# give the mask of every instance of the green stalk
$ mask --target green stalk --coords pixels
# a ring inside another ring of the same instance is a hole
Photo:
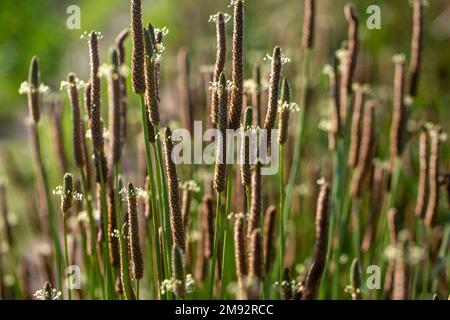
[[[62,215],[63,214],[64,240],[65,257],[66,267],[66,276],[69,265],[69,261],[68,246],[67,234],[66,215],[63,211]],[[71,289],[68,285],[67,287],[68,295],[68,299],[71,300],[72,300]]]
[[[293,159],[286,191],[285,203],[290,203],[292,195],[295,185],[297,178],[298,171],[300,164],[300,160],[302,148],[302,144],[304,139],[304,129],[306,109],[307,95],[307,91],[309,80],[309,71],[310,65],[311,49],[307,48],[304,51],[301,86],[300,107],[298,123],[295,142],[293,155]],[[289,209],[290,206],[286,206],[282,214],[285,219],[288,219]]]
[[[101,277],[100,263],[99,263],[97,251],[96,238],[94,226],[95,226],[95,221],[93,215],[93,211],[91,201],[91,196],[88,190],[88,186],[86,177],[84,172],[82,168],[80,168],[80,174],[81,178],[82,186],[83,199],[85,200],[86,209],[88,217],[89,223],[90,236],[92,252],[94,262],[93,266],[95,271],[96,277],[102,281],[103,277]]]
[[[53,205],[51,198],[50,191],[50,187],[46,169],[43,163],[42,150],[41,152],[40,135],[38,123],[34,123],[33,128],[35,136],[37,163],[42,179],[48,213],[48,219],[51,235],[53,241],[54,251],[56,259],[56,264],[57,278],[58,288],[62,288],[62,253],[60,244],[58,238],[57,229],[55,223],[55,217]]]
[[[212,299],[214,286],[215,268],[217,258],[219,241],[219,236],[221,232],[221,230],[219,231],[221,224],[221,215],[222,215],[220,211],[221,207],[221,193],[217,192],[216,198],[217,196],[216,215],[215,219],[214,240],[213,249],[211,261],[210,277],[209,282],[209,291],[208,296],[210,301]]]
[[[280,237],[279,248],[280,248],[279,253],[279,283],[282,283],[283,279],[283,264],[285,248],[285,223],[286,219],[284,209],[284,198],[285,194],[284,187],[284,171],[283,167],[284,161],[284,149],[283,145],[280,145],[279,156],[280,173],[279,174],[279,190],[280,195],[279,208],[279,212],[281,213],[279,237]]]
[[[105,177],[102,176],[103,170],[101,161],[99,161],[100,185],[100,194],[101,212],[101,216],[103,220],[103,253],[104,251],[103,260],[106,280],[105,285],[106,296],[109,301],[114,297],[114,284],[113,284],[111,267],[109,258],[110,256],[109,248],[107,239],[108,231],[107,206],[106,198],[106,194]]]
[[[161,256],[159,250],[160,246],[159,245],[158,227],[156,219],[156,215],[158,211],[157,206],[156,192],[154,183],[153,174],[153,169],[151,160],[150,147],[148,132],[148,127],[146,109],[144,98],[144,95],[140,94],[141,108],[141,113],[144,135],[144,141],[146,153],[147,170],[149,179],[149,185],[151,196],[151,202],[153,217],[153,219],[155,242],[156,258],[157,262],[158,272],[158,276],[154,275],[154,281],[159,285],[162,281],[162,261],[159,260]],[[157,281],[159,277],[159,281]]]
[[[224,277],[224,273],[225,265],[229,266],[230,264],[228,262],[230,255],[225,255],[230,249],[230,241],[228,240],[232,238],[227,236],[228,232],[229,225],[229,221],[228,216],[231,212],[230,208],[231,208],[232,181],[232,176],[233,172],[232,165],[228,165],[227,168],[228,172],[227,173],[228,177],[227,178],[226,198],[225,219],[225,228],[221,237],[223,240],[222,258],[221,271],[222,286],[221,289],[222,299],[224,295],[225,284]]]
[[[172,242],[170,226],[170,212],[168,203],[167,184],[166,186],[164,166],[162,159],[161,143],[160,138],[158,133],[156,139],[156,145],[152,143],[157,168],[156,169],[157,184],[159,192],[160,201],[162,204],[164,211],[164,215],[162,215],[162,210],[160,210],[160,222],[163,229],[163,233],[165,241],[163,241],[163,248],[166,254],[164,255],[165,261],[165,270],[166,274],[170,277],[171,273],[171,254]],[[155,132],[159,133],[159,128],[155,126]]]

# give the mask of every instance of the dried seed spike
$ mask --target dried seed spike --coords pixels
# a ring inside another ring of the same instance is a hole
[[[179,93],[183,124],[184,128],[188,129],[193,134],[193,110],[191,90],[190,77],[190,69],[188,53],[186,49],[183,48],[179,50],[177,58],[178,62],[179,77],[178,82]]]
[[[218,124],[219,134],[217,138],[216,161],[215,167],[214,186],[215,191],[219,193],[223,192],[225,188],[226,180],[226,164],[227,148],[226,139],[227,117],[227,101],[228,93],[226,87],[226,79],[223,73],[220,76],[217,90],[218,90],[219,99],[218,112]]]
[[[145,57],[145,83],[146,87],[145,94],[145,100],[149,115],[150,120],[153,125],[156,126],[158,125],[160,120],[159,113],[159,103],[157,95],[157,89],[155,55],[155,44],[151,37],[154,37],[154,33],[153,26],[149,23],[147,29],[144,29]]]
[[[140,245],[140,241],[138,220],[137,205],[136,190],[131,182],[129,183],[127,188],[128,192],[127,198],[128,202],[128,221],[129,243],[131,261],[131,265],[132,277],[136,280],[143,278],[143,259]]]
[[[338,82],[336,78],[336,73],[334,69],[331,65],[326,65],[324,68],[324,73],[328,75],[329,79],[329,89],[330,111],[330,122],[331,124],[329,132],[329,139],[328,143],[330,152],[336,150],[336,144],[337,138],[341,133],[341,126],[340,111],[339,107],[340,103],[339,98],[339,87]]]
[[[402,153],[403,137],[405,128],[406,116],[406,112],[404,102],[404,83],[405,77],[404,73],[405,63],[403,55],[396,55],[393,60],[395,64],[394,87],[394,91],[393,114],[391,126],[390,137],[390,152],[391,166],[392,168],[395,158],[400,157]]]
[[[91,97],[92,99],[92,86],[90,82],[89,81],[86,85],[84,96],[84,101],[86,112],[88,115],[89,121],[91,121],[92,102]]]
[[[358,163],[359,150],[361,145],[363,125],[364,113],[364,105],[365,91],[364,87],[358,84],[354,84],[354,89],[355,93],[351,126],[351,139],[349,152],[348,159],[348,166],[354,168]]]
[[[119,75],[120,89],[120,99],[121,103],[120,110],[120,121],[121,143],[123,148],[126,141],[127,133],[127,111],[128,107],[127,98],[127,88],[126,79],[123,75]],[[117,36],[115,40],[116,45],[118,49],[119,55],[119,60],[120,66],[123,66],[125,61],[125,51],[124,42],[129,34],[129,29],[125,28]]]
[[[361,278],[361,267],[358,259],[356,257],[352,262],[350,269],[350,281],[352,300],[361,300],[361,291],[360,291],[362,279]]]
[[[124,63],[125,59],[125,50],[124,43],[125,41],[128,37],[129,33],[129,29],[127,28],[125,28],[116,36],[115,41],[114,41],[118,49],[119,58],[119,62],[121,66]]]
[[[180,297],[184,296],[186,292],[185,287],[185,275],[184,257],[182,249],[179,248],[175,242],[172,247],[172,260],[173,280],[174,292],[176,296]]]
[[[283,146],[287,140],[288,132],[289,119],[289,115],[290,111],[288,107],[290,103],[290,88],[288,80],[284,77],[282,84],[281,96],[280,103],[279,129],[278,143]]]
[[[135,93],[142,95],[145,91],[145,83],[144,60],[144,36],[142,22],[141,18],[141,14],[142,0],[131,0],[131,21],[132,43],[132,86]]]
[[[241,159],[241,182],[243,186],[249,186],[251,182],[251,175],[250,154],[250,140],[249,142],[250,137],[245,134],[251,129],[252,122],[253,118],[253,111],[252,107],[247,107],[245,111],[242,127],[241,153],[240,155]]]
[[[213,76],[213,83],[218,83],[220,76],[224,69],[226,58],[226,37],[225,18],[223,13],[219,12],[217,15],[216,24],[216,58]],[[218,107],[218,93],[214,90],[211,95],[211,105],[210,114],[211,122],[216,126],[218,119],[217,120]]]
[[[348,81],[346,81],[346,92],[349,93],[351,92],[351,86],[357,63],[357,59],[359,48],[358,29],[359,25],[359,21],[357,13],[355,8],[352,3],[347,3],[344,8],[345,17],[349,24],[348,29],[348,41],[347,39],[349,56],[350,60],[348,76]]]
[[[430,155],[429,144],[429,136],[426,127],[422,126],[420,134],[419,149],[419,163],[420,169],[419,173],[418,190],[415,212],[416,218],[424,218],[425,216],[429,193],[429,159]]]
[[[409,69],[409,95],[412,97],[416,96],[418,87],[421,66],[422,62],[423,50],[423,15],[424,7],[423,0],[413,0],[413,26],[411,42],[411,53]]]
[[[105,181],[107,176],[107,169],[106,160],[104,152],[103,123],[101,116],[102,113],[101,108],[100,79],[98,75],[99,66],[98,40],[96,31],[92,31],[89,40],[90,62],[90,73],[91,95],[90,101],[91,103],[91,119],[90,124],[94,149],[95,163],[96,164],[97,182]]]
[[[425,219],[425,224],[430,227],[434,221],[435,217],[437,213],[439,202],[439,185],[438,181],[439,171],[439,157],[440,135],[440,128],[433,127],[435,128],[430,129],[429,136],[430,134],[430,154],[428,168],[429,166],[429,196],[426,210]]]
[[[113,234],[117,228],[117,219],[115,197],[116,197],[115,192],[113,187],[109,187],[107,190],[107,215],[108,213],[107,220],[107,239],[109,250],[109,256],[111,265],[118,267],[120,264],[120,254],[118,238]]]
[[[121,149],[122,145],[121,136],[120,110],[121,106],[120,101],[120,93],[119,70],[119,54],[117,48],[111,48],[110,52],[111,58],[112,67],[112,72],[108,76],[108,86],[109,108],[109,131],[111,136],[110,141],[110,165],[112,170],[112,166],[120,162],[121,156]]]
[[[183,225],[179,189],[179,183],[177,171],[175,164],[172,159],[173,149],[172,133],[170,127],[165,127],[165,138],[164,153],[168,184],[170,216],[172,239],[175,244],[184,252],[185,250],[185,231]]]
[[[275,242],[276,244],[275,235],[276,212],[277,212],[276,206],[272,205],[266,210],[264,224],[264,263],[266,275],[270,270],[270,269],[275,257]]]
[[[281,49],[277,45],[273,51],[271,72],[270,79],[269,91],[268,104],[267,111],[264,124],[264,129],[270,130],[274,128],[278,106],[279,86],[281,74],[282,65],[281,58]]]
[[[254,229],[259,228],[260,224],[262,212],[262,184],[261,167],[261,163],[257,162],[253,167],[251,183],[251,197],[249,217],[249,222],[248,224],[247,235],[249,239]]]
[[[409,262],[410,255],[409,251],[409,247],[411,243],[411,238],[409,233],[406,229],[399,233],[398,242],[395,259],[395,267],[393,283],[392,300],[405,300],[409,299],[410,285],[409,286],[411,272]]]
[[[204,257],[209,259],[212,255],[213,244],[214,230],[214,210],[213,199],[211,195],[206,195],[203,199],[201,206],[201,215],[202,219],[201,222],[202,233],[204,236]]]
[[[358,162],[352,179],[351,188],[351,195],[360,197],[362,193],[363,189],[363,183],[368,177],[373,160],[373,145],[375,144],[374,137],[375,139],[374,128],[374,111],[375,105],[373,100],[369,100],[365,103],[364,110],[364,118],[362,122],[362,128],[360,144],[359,151]]]
[[[61,209],[63,213],[64,214],[68,213],[73,204],[73,197],[74,193],[73,184],[73,179],[71,174],[66,172],[63,178],[63,188],[61,197],[62,197]]]
[[[80,105],[78,91],[76,85],[76,79],[75,74],[71,73],[68,76],[68,81],[70,85],[67,91],[69,97],[70,103],[72,110],[72,118],[73,132],[72,136],[74,157],[77,167],[82,168],[85,162],[84,154],[83,139],[83,130],[82,126]]]
[[[264,263],[263,257],[262,238],[261,231],[258,227],[252,231],[249,241],[249,277],[255,277],[259,280],[263,279],[264,273],[264,267],[263,263]]]
[[[397,236],[399,228],[398,223],[398,210],[395,208],[391,208],[388,212],[388,224],[390,239],[390,244],[394,246],[397,244]]]
[[[239,215],[235,221],[234,230],[235,255],[236,270],[237,276],[239,282],[239,286],[242,287],[244,281],[248,273],[247,250],[246,244],[245,225],[245,215]]]
[[[28,91],[28,101],[29,113],[31,118],[35,123],[39,122],[40,118],[40,97],[39,88],[41,83],[40,76],[39,60],[38,60],[37,56],[33,56],[31,60],[29,71],[28,85],[31,87]]]
[[[244,44],[243,46],[244,38],[244,0],[237,0],[233,2],[234,7],[233,22],[233,36],[232,59],[232,76],[233,88],[231,94],[230,108],[228,117],[229,121],[229,128],[236,130],[239,128],[243,102],[243,96],[244,92],[243,88],[244,78],[244,71],[243,56]]]
[[[349,103],[350,98],[348,93],[347,88],[351,86],[350,81],[350,70],[351,64],[350,54],[346,43],[344,43],[342,48],[337,51],[336,55],[339,61],[339,65],[338,67],[340,72],[339,83],[339,108],[340,122],[342,126],[345,126],[347,122],[347,116],[349,112]]]
[[[303,300],[311,300],[315,299],[318,287],[319,287],[323,272],[325,267],[328,243],[329,212],[330,189],[327,182],[323,182],[320,188],[320,191],[317,202],[316,217],[316,239],[314,251],[313,262],[309,270],[306,280],[305,289],[303,295]]]
[[[309,49],[313,47],[314,37],[315,12],[315,0],[305,0],[304,3],[304,10],[303,33],[303,37],[302,42],[303,48],[307,48]]]

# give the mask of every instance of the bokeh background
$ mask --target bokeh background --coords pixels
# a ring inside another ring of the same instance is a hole
[[[102,32],[104,36],[100,43],[100,52],[103,62],[108,62],[108,49],[117,34],[124,28],[129,26],[129,0],[0,0],[0,177],[11,182],[8,198],[12,212],[18,213],[18,219],[26,210],[33,210],[33,201],[25,201],[33,192],[33,167],[27,139],[26,121],[27,115],[26,97],[18,94],[20,83],[26,79],[31,56],[36,55],[40,58],[42,79],[55,94],[61,95],[64,106],[64,130],[67,141],[70,141],[70,112],[64,92],[59,91],[60,83],[71,71],[86,81],[89,72],[87,40],[79,39],[83,32],[94,29]],[[215,59],[215,25],[208,22],[209,16],[219,11],[231,12],[228,0],[143,0],[143,22],[151,21],[157,28],[165,26],[170,30],[164,41],[166,47],[162,69],[162,97],[161,110],[163,120],[177,119],[179,112],[177,81],[178,77],[177,52],[185,47],[190,57],[193,90],[202,90],[200,71],[205,66],[213,64]],[[408,0],[356,0],[355,4],[361,20],[361,49],[355,81],[371,83],[379,103],[377,110],[379,124],[379,157],[387,158],[390,123],[393,69],[391,59],[394,54],[403,52],[409,58],[412,9]],[[250,78],[253,64],[261,62],[266,80],[271,65],[262,59],[278,44],[292,61],[285,66],[285,73],[297,89],[300,65],[303,0],[246,0],[245,43],[245,77]],[[441,123],[447,133],[450,128],[450,5],[450,0],[432,0],[425,14],[425,36],[424,59],[418,99],[410,119],[420,119]],[[306,138],[322,143],[306,143],[306,152],[314,167],[326,167],[328,159],[323,156],[326,151],[326,133],[317,133],[317,127],[327,106],[327,81],[320,71],[325,63],[333,63],[335,51],[346,37],[347,24],[343,12],[344,0],[318,0],[315,43],[316,49],[312,63],[312,100]],[[46,160],[48,166],[57,167],[50,117],[46,114],[43,126],[48,126]],[[66,28],[67,6],[77,4],[81,10],[81,30],[70,30]],[[367,7],[374,4],[381,7],[381,30],[370,30],[366,27]],[[63,175],[57,170],[52,170],[52,185],[56,186]],[[228,56],[230,57],[232,22],[227,23],[228,40]],[[130,108],[136,111],[139,103],[130,91]],[[449,164],[448,142],[444,148],[442,163]],[[206,105],[196,105],[197,115],[206,109]],[[129,64],[130,41],[126,41]],[[26,223],[17,225],[19,229],[28,227]],[[71,146],[67,144],[67,154],[71,154]],[[229,58],[225,69],[230,73]],[[417,168],[417,156],[412,164]]]

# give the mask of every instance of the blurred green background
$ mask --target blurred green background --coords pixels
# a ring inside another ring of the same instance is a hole
[[[39,55],[41,61],[43,81],[55,91],[59,91],[59,82],[70,70],[86,78],[88,70],[86,41],[79,39],[83,31],[94,29],[104,32],[105,37],[101,44],[103,58],[107,52],[107,48],[116,34],[129,24],[129,1],[121,0],[1,0],[0,5],[0,20],[2,30],[0,36],[0,129],[1,136],[9,132],[7,124],[25,109],[25,98],[16,93],[21,81],[25,80],[29,61],[33,54]],[[168,60],[173,59],[177,50],[182,46],[187,47],[196,64],[211,64],[214,60],[215,33],[214,26],[208,22],[209,15],[221,10],[230,13],[229,0],[143,0],[144,22],[151,20],[156,26],[167,26],[170,31],[165,42],[167,50],[165,55]],[[357,0],[356,4],[363,24],[361,30],[362,48],[368,56],[374,57],[372,78],[375,82],[382,76],[391,77],[382,69],[390,64],[390,54],[397,52],[409,53],[409,42],[411,30],[411,10],[408,0]],[[259,60],[277,43],[289,53],[295,54],[301,40],[302,12],[303,0],[246,0],[246,32],[247,60]],[[426,13],[425,64],[422,86],[427,85],[425,104],[438,105],[437,96],[443,104],[448,102],[450,60],[447,55],[450,50],[449,32],[450,4],[449,0],[433,0]],[[330,51],[335,49],[345,37],[346,24],[342,10],[344,1],[322,0],[318,2],[317,45]],[[366,7],[374,3],[381,7],[382,29],[370,31],[365,27]],[[70,30],[66,28],[67,6],[77,4],[81,9],[81,30]],[[169,69],[173,64],[169,62],[164,66]],[[231,21],[227,26],[231,36]],[[250,64],[255,61],[246,61]]]
[[[60,82],[71,72],[75,72],[82,80],[87,80],[89,70],[87,41],[80,38],[84,31],[97,30],[105,34],[99,45],[102,62],[108,62],[108,49],[121,29],[129,26],[129,0],[0,0],[0,161],[0,178],[5,177],[13,183],[9,198],[13,212],[21,213],[34,210],[32,201],[23,201],[34,193],[32,161],[27,138],[25,120],[28,115],[25,96],[18,95],[19,84],[27,78],[28,68],[31,57],[36,54],[40,59],[42,80],[67,103],[65,93],[59,92]],[[391,108],[393,66],[391,59],[394,54],[404,52],[409,62],[412,9],[408,0],[354,0],[361,22],[360,34],[361,49],[355,81],[370,82],[380,103],[377,109],[378,157],[387,158]],[[215,59],[215,25],[208,22],[209,16],[219,11],[230,13],[229,0],[143,0],[143,23],[150,21],[157,27],[167,26],[169,32],[164,41],[166,49],[162,66],[162,92],[161,113],[164,121],[180,114],[177,102],[177,51],[184,46],[190,54],[192,75],[198,75],[201,66],[213,64]],[[284,74],[289,77],[295,89],[300,72],[303,7],[302,0],[245,0],[245,78],[251,78],[251,65],[262,62],[264,78],[268,79],[270,64],[262,60],[278,44],[292,61],[284,67]],[[410,119],[439,122],[448,134],[450,127],[450,22],[450,0],[430,0],[430,6],[426,9],[424,27],[424,57],[418,98]],[[320,73],[324,64],[333,62],[334,53],[346,38],[347,23],[343,15],[344,0],[317,0],[318,5],[312,74],[313,98],[307,126],[305,153],[311,162],[305,170],[312,168],[330,168],[325,133],[317,133],[317,126],[323,116],[323,110],[328,108],[326,77]],[[47,112],[42,124],[47,128],[46,137],[48,152],[45,161],[53,169],[58,167],[54,151],[51,122]],[[381,9],[381,30],[370,30],[365,26],[369,14],[365,11],[369,5],[378,5]],[[78,5],[81,10],[81,30],[70,30],[65,26],[69,16],[66,11],[69,5]],[[230,75],[232,21],[227,23],[228,47],[226,71]],[[70,141],[70,110],[65,107],[64,128],[66,141]],[[50,169],[53,188],[60,183],[62,172]],[[449,143],[443,147],[442,164],[450,164]],[[137,99],[129,90],[130,109],[137,107]],[[127,65],[130,60],[130,40],[127,44]],[[66,150],[71,161],[71,146],[67,143]],[[417,153],[413,162],[417,169]],[[413,154],[417,145],[414,139]],[[302,178],[311,172],[303,172]],[[106,109],[106,96],[103,103]]]

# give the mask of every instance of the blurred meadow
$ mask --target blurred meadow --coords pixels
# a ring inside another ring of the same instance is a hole
[[[58,97],[62,102],[62,138],[65,143],[60,144],[54,128],[54,111],[49,104],[42,104],[43,151],[45,164],[49,169],[51,190],[60,185],[65,169],[73,167],[71,110],[65,89],[60,91],[60,84],[71,71],[86,82],[89,78],[89,61],[87,39],[79,39],[84,31],[99,30],[104,36],[99,42],[100,63],[109,61],[109,48],[120,31],[130,26],[130,2],[121,0],[1,0],[0,5],[0,171],[0,179],[6,183],[9,214],[17,240],[17,252],[25,252],[37,245],[35,231],[39,222],[30,218],[29,212],[42,210],[37,202],[33,161],[29,145],[27,98],[18,93],[21,82],[26,80],[30,61],[33,55],[39,56],[42,82],[50,87],[51,92],[48,98]],[[293,246],[287,248],[287,263],[299,274],[304,274],[314,241],[314,209],[319,187],[314,182],[323,175],[330,181],[333,174],[333,164],[327,148],[327,133],[320,128],[324,119],[328,117],[329,99],[328,77],[321,72],[325,64],[337,65],[335,53],[347,37],[347,23],[343,11],[346,0],[317,0],[314,51],[311,61],[304,145],[298,183],[295,187],[292,208],[294,222],[289,228],[298,228],[298,233],[287,231],[296,237]],[[188,52],[194,119],[203,120],[209,109],[204,72],[215,63],[216,39],[215,24],[208,22],[210,15],[222,11],[233,14],[227,0],[142,0],[143,23],[150,21],[157,28],[166,27],[170,31],[164,38],[164,51],[161,69],[161,97],[160,112],[162,125],[181,126],[178,54],[182,48]],[[389,133],[392,113],[394,64],[391,57],[398,53],[405,53],[408,62],[410,54],[412,22],[412,8],[408,0],[354,0],[360,20],[360,49],[354,82],[371,84],[371,90],[376,102],[375,114],[377,126],[376,159],[389,159]],[[450,2],[446,0],[430,0],[430,5],[425,9],[423,62],[418,93],[408,118],[409,142],[404,155],[405,162],[398,205],[403,213],[404,228],[414,230],[414,211],[419,167],[418,152],[418,128],[421,120],[440,124],[444,133],[450,133]],[[292,88],[292,101],[299,102],[301,84],[303,0],[245,0],[244,79],[251,78],[254,64],[262,65],[263,82],[268,82],[271,64],[265,57],[272,54],[273,47],[280,46],[290,61],[283,68],[283,75],[290,80]],[[135,169],[138,165],[138,144],[135,140],[125,147],[123,170],[124,181],[135,180],[137,185],[143,180]],[[129,92],[129,136],[140,134],[139,97],[131,92],[131,79],[127,77]],[[67,7],[75,4],[81,8],[81,29],[70,30],[66,27]],[[371,15],[365,11],[371,4],[381,7],[381,29],[368,30],[365,20]],[[275,177],[270,177],[263,183],[268,186],[263,195],[265,204],[278,203],[277,189],[268,184],[277,181]],[[440,161],[442,173],[450,173],[450,145],[446,142],[442,144]],[[232,18],[227,24],[227,63],[224,73],[231,75]],[[448,207],[445,195],[440,198],[441,203],[438,223],[448,224]],[[198,179],[200,175],[191,176],[190,170],[180,170],[181,180]],[[126,43],[126,64],[130,69],[131,40],[127,39]],[[352,259],[349,252],[342,259],[343,268],[348,271]],[[61,144],[67,161],[67,168],[61,168]],[[194,194],[194,208],[200,205],[202,197]],[[102,96],[105,107],[107,103],[106,89]],[[34,283],[33,292],[42,286]],[[321,297],[332,297],[327,293],[321,292]],[[293,139],[295,129],[291,129],[290,135]],[[347,297],[342,291],[338,298]],[[102,81],[102,88],[106,88],[106,81]]]

